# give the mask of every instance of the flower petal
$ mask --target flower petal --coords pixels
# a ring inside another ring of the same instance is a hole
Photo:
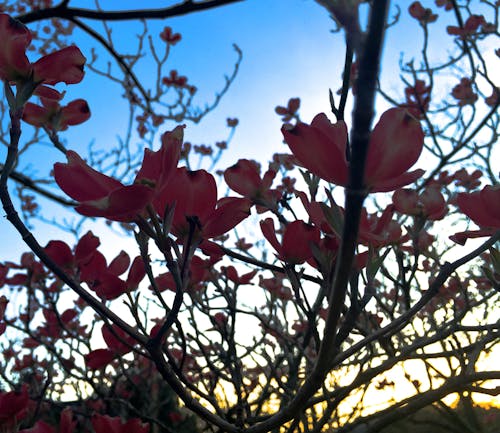
[[[369,189],[373,192],[389,192],[415,182],[418,179],[426,172],[422,169],[418,169],[411,172],[406,172],[394,178],[387,179],[383,181],[379,181],[372,185],[373,186]]]
[[[84,122],[90,118],[90,110],[87,103],[84,99],[79,99],[72,101],[61,109],[61,115],[60,122],[62,126],[69,125],[76,125],[80,124]]]
[[[371,135],[367,157],[365,176],[366,184],[370,186],[382,185],[386,182],[390,182],[404,173],[416,162],[422,152],[424,136],[420,123],[405,110],[400,108],[392,108],[383,113]],[[377,191],[388,191],[388,189],[377,187]],[[403,186],[410,182],[398,185],[397,187]]]
[[[66,155],[69,163],[58,163],[54,164],[54,175],[56,182],[65,193],[72,198],[80,202],[99,199],[108,195],[114,190],[118,188],[123,187],[122,183],[93,169],[74,151],[68,151]]]
[[[224,177],[227,184],[232,190],[244,196],[249,197],[255,196],[261,187],[262,182],[257,164],[253,161],[245,159],[239,159],[237,163],[225,170]]]
[[[2,42],[0,46],[0,79],[9,81],[13,81],[26,78],[30,75],[32,67],[26,55],[26,50],[30,44],[32,37],[30,31],[20,22],[13,19],[7,14],[0,14],[0,39]]]
[[[177,126],[174,130],[164,133],[161,138],[162,142],[161,148],[157,151],[152,151],[149,149],[145,149],[143,161],[140,169],[136,176],[135,183],[146,183],[153,187],[159,192],[168,185],[168,181],[174,172],[179,160],[181,148],[183,140],[183,132],[184,126]]]
[[[460,193],[457,197],[457,203],[461,211],[474,221],[479,227],[500,228],[500,216],[494,214],[494,206],[498,206],[500,191],[497,187],[496,192],[493,187],[484,192],[488,187],[484,187],[483,191],[471,193]],[[493,199],[493,203],[488,200]],[[485,197],[488,201],[485,201]]]
[[[152,189],[144,185],[130,185],[123,186],[113,191],[108,195],[97,200],[85,201],[75,208],[80,214],[91,217],[104,217],[110,220],[126,222],[133,221],[144,209],[151,200],[153,193]]]
[[[33,64],[33,78],[35,82],[42,82],[49,85],[53,85],[62,82],[69,84],[75,84],[82,81],[84,74],[83,67],[87,59],[83,55],[78,47],[74,46],[69,46],[41,58]]]
[[[230,197],[219,200],[217,208],[206,221],[202,228],[203,238],[211,238],[222,235],[233,229],[238,224],[250,215],[250,209],[252,205],[251,201],[245,198]]]
[[[292,129],[282,128],[282,132],[286,142],[295,156],[304,167],[324,180],[340,185],[347,185],[348,173],[346,158],[345,154],[347,141],[347,128],[345,122],[340,121],[335,124],[331,123],[323,112],[315,117],[310,125],[299,123]]]

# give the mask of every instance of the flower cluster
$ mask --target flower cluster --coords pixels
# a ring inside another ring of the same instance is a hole
[[[83,69],[86,60],[79,49],[75,46],[67,47],[42,57],[34,63],[30,62],[25,54],[32,40],[31,32],[22,24],[6,14],[0,14],[0,36],[2,40],[2,48],[0,52],[0,78],[9,82],[22,83],[28,81],[38,84],[54,85],[60,82],[71,84],[79,83],[83,78],[84,74]]]
[[[0,50],[0,78],[10,84],[14,84],[17,88],[17,94],[15,100],[8,101],[12,108],[19,108],[26,104],[23,118],[26,122],[38,127],[43,126],[55,131],[64,130],[70,125],[80,124],[88,119],[91,114],[86,101],[80,99],[76,100],[63,107],[59,106],[63,95],[51,87],[59,83],[76,84],[83,80],[84,74],[83,68],[86,60],[78,47],[70,46],[42,57],[32,64],[26,54],[32,40],[32,33],[21,23],[13,19],[8,14],[0,14],[0,36],[2,43]],[[41,106],[31,103],[25,104],[34,93],[41,98]]]
[[[89,119],[90,115],[90,110],[87,103],[84,99],[77,99],[64,106],[60,105],[59,101],[63,98],[62,94],[54,90],[50,95],[40,96],[41,106],[30,102],[25,103],[22,117],[24,121],[36,127],[46,127],[51,130],[56,131],[62,131],[67,130],[68,126],[80,124]]]
[[[416,80],[414,86],[409,86],[405,88],[406,103],[402,106],[406,108],[414,117],[419,119],[423,118],[425,113],[429,110],[429,106],[431,98],[431,87],[422,80]]]
[[[462,27],[454,26],[448,26],[447,29],[448,34],[452,35],[456,35],[463,39],[472,36],[478,32],[479,27],[488,27],[488,26],[483,15],[470,15]]]
[[[438,15],[433,13],[433,11],[429,8],[424,8],[420,2],[421,1],[414,1],[409,7],[409,12],[411,16],[417,20],[423,25],[437,21]]]
[[[468,78],[463,77],[460,81],[460,83],[455,86],[452,90],[452,96],[457,100],[460,107],[467,105],[472,105],[478,100],[478,95],[474,91],[472,87],[472,81]]]
[[[392,108],[384,113],[371,134],[365,171],[365,182],[368,189],[372,192],[381,192],[390,191],[413,182],[423,174],[423,170],[407,171],[417,160],[422,150],[424,135],[419,122],[405,110],[400,108]],[[346,157],[346,151],[348,134],[346,123],[342,121],[332,124],[324,114],[318,114],[309,125],[300,122],[291,129],[284,126],[282,130],[286,142],[296,157],[303,166],[324,180],[342,186],[347,186],[349,169],[349,162]]]
[[[224,234],[248,216],[251,205],[251,201],[245,198],[229,197],[218,200],[216,182],[212,175],[204,170],[190,171],[183,167],[177,168],[183,139],[183,126],[163,134],[161,148],[157,151],[145,150],[143,161],[132,185],[126,185],[93,169],[75,152],[67,151],[68,162],[54,164],[54,177],[61,189],[80,204],[75,208],[82,216],[103,217],[114,221],[129,222],[151,217],[153,212],[161,218],[171,217],[171,232],[181,240],[189,236],[198,240],[213,238]]]

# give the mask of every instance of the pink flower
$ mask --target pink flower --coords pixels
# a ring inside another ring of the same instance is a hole
[[[96,217],[100,216],[116,221],[131,221],[142,211],[149,201],[153,191],[145,185],[135,185],[125,186],[120,182],[93,169],[85,163],[76,152],[68,151],[66,155],[68,160],[67,164],[59,163],[54,164],[54,177],[60,188],[69,196],[80,203],[75,209],[83,215]]]
[[[160,150],[155,152],[146,149],[141,168],[136,176],[135,183],[127,186],[118,181],[95,170],[85,163],[77,153],[72,151],[67,152],[68,163],[55,163],[54,168],[54,177],[60,188],[69,196],[80,203],[75,209],[84,216],[103,217],[116,221],[133,221],[156,196],[162,193],[167,186],[169,179],[178,163],[182,141],[182,127],[177,127],[174,131],[164,134],[162,138],[162,146]]]
[[[139,418],[133,418],[125,422],[119,417],[113,417],[97,414],[92,417],[91,422],[96,433],[148,433],[150,428],[149,424],[144,424]]]
[[[236,164],[226,169],[224,173],[224,177],[229,187],[234,191],[250,199],[257,204],[265,205],[272,208],[276,203],[280,195],[276,190],[271,190],[270,188],[276,175],[276,171],[271,169],[267,171],[261,179],[259,166],[256,162],[245,159],[240,159]]]
[[[174,45],[178,43],[181,39],[181,34],[177,33],[173,33],[172,27],[166,26],[160,34],[160,38],[167,43],[171,45]]]
[[[8,81],[15,81],[21,78],[27,77],[31,72],[31,65],[26,55],[26,48],[30,45],[32,38],[30,31],[24,25],[18,21],[13,19],[7,14],[0,14],[0,38],[2,42],[0,49],[0,79]]]
[[[250,212],[251,202],[245,198],[227,197],[217,200],[217,189],[215,180],[212,175],[204,170],[190,171],[184,167],[177,168],[169,182],[169,186],[163,190],[154,203],[155,209],[162,218],[166,209],[175,205],[172,226],[172,232],[180,238],[185,238],[191,229],[189,219],[196,223],[192,230],[204,239],[216,237],[226,233],[248,216]]]
[[[417,160],[422,150],[424,135],[419,122],[405,110],[400,108],[391,108],[383,114],[371,134],[365,170],[365,183],[371,192],[381,192],[390,191],[413,182],[423,174],[423,170],[407,171]],[[310,125],[299,123],[292,129],[282,128],[285,140],[296,157],[303,166],[326,181],[343,186],[347,186],[349,165],[346,159],[347,131],[346,125],[342,120],[333,125],[324,114],[318,114]]]
[[[90,110],[86,101],[82,99],[78,99],[71,102],[68,105],[61,107],[58,102],[45,98],[41,98],[42,106],[37,105],[29,102],[25,104],[23,112],[23,120],[32,125],[38,127],[46,127],[55,131],[62,131],[67,130],[68,126],[81,124],[90,118]]]
[[[311,225],[307,224],[300,220],[294,221],[287,225],[284,230],[281,244],[277,239],[273,220],[270,217],[260,223],[262,232],[264,236],[274,248],[277,251],[279,259],[291,264],[300,264],[313,257],[312,248],[313,244],[318,244],[320,239],[320,233],[318,229]]]
[[[5,14],[0,14],[0,36],[2,43],[0,50],[0,79],[17,82],[30,80],[37,84],[43,83],[51,85],[61,82],[68,84],[79,83],[84,77],[83,67],[86,61],[80,50],[75,46],[67,47],[42,57],[32,65],[26,55],[26,51],[30,44],[32,39],[31,33],[24,25]]]
[[[399,189],[394,192],[392,199],[396,210],[403,214],[418,216],[422,216],[429,220],[440,220],[445,216],[448,210],[443,196],[437,187],[428,187],[419,195],[416,190],[406,189]]]
[[[42,82],[49,85],[53,85],[62,82],[69,84],[75,84],[81,82],[84,76],[83,69],[86,59],[77,46],[69,46],[41,58],[33,64],[33,78],[35,82]]]
[[[424,8],[419,1],[414,1],[409,7],[409,12],[412,17],[416,19],[422,24],[434,22],[437,20],[438,16],[437,14],[434,14],[430,8]]]
[[[476,238],[490,236],[494,234],[496,230],[500,229],[500,185],[491,186],[489,185],[484,187],[481,191],[470,193],[460,193],[457,197],[457,204],[461,211],[475,222],[480,228],[480,230],[459,232],[451,236],[450,239],[462,245],[470,238]]]
[[[484,187],[481,191],[470,193],[460,193],[457,197],[457,203],[460,210],[475,222],[478,226],[488,228],[500,229],[500,185],[492,186],[489,185]]]

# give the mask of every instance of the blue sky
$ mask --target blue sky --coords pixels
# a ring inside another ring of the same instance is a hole
[[[335,26],[325,9],[312,0],[247,0],[236,4],[171,19],[149,22],[149,29],[155,38],[167,24],[182,35],[182,41],[173,48],[169,61],[170,68],[177,70],[199,89],[196,101],[202,106],[213,99],[213,95],[224,85],[224,74],[231,74],[236,56],[231,44],[236,43],[243,52],[243,60],[236,80],[217,108],[196,125],[188,124],[185,134],[187,142],[211,144],[227,136],[226,117],[238,117],[240,122],[228,151],[222,162],[223,167],[230,166],[239,158],[251,158],[266,163],[274,152],[287,152],[287,147],[282,143],[281,120],[274,112],[275,105],[284,105],[290,97],[301,97],[301,118],[308,122],[319,112],[329,112],[328,89],[335,91],[340,87],[344,52],[343,33],[330,33]],[[67,101],[81,97],[88,100],[92,113],[91,119],[81,126],[72,127],[60,136],[67,141],[67,147],[79,151],[84,156],[89,143],[94,142],[98,149],[115,145],[118,138],[124,135],[127,122],[126,106],[121,101],[121,88],[89,72],[81,84],[67,87]],[[398,64],[401,51],[408,52],[406,60],[417,53],[421,42],[421,33],[415,20],[409,18],[406,11],[401,16],[399,24],[389,30],[382,69],[384,86],[402,97]],[[37,146],[21,166],[45,174],[55,161],[63,161],[61,154],[46,146]],[[8,222],[2,218],[0,225],[2,240],[0,247],[0,260],[15,259],[26,249]],[[127,47],[142,29],[136,22],[113,23],[113,31],[119,48]],[[57,230],[50,226],[39,223],[34,230],[43,245],[56,235]],[[91,41],[84,35],[75,30],[75,38],[85,55],[90,58]],[[439,25],[432,30],[438,41],[444,34],[443,20],[449,19],[450,15],[439,10]],[[137,75],[147,81],[151,76],[149,69],[151,65],[146,61],[141,64]],[[136,7],[137,1],[112,2],[123,7]],[[159,1],[143,1],[140,5],[158,7]],[[160,132],[173,128],[176,124],[172,122],[161,126]],[[86,7],[87,1],[71,1],[72,5]],[[436,55],[443,55],[443,47],[437,43]],[[99,29],[98,22],[86,22]],[[161,2],[161,6],[178,2]],[[0,149],[0,157],[4,156],[4,149]],[[400,2],[405,8],[407,2]]]
[[[309,121],[318,111],[328,111],[328,87],[337,88],[343,64],[342,36],[330,34],[333,23],[324,9],[311,0],[248,0],[240,3],[168,20],[154,21],[149,24],[152,35],[157,36],[166,24],[182,35],[182,41],[173,48],[169,61],[170,66],[189,78],[199,89],[196,101],[202,106],[224,85],[224,75],[231,73],[236,57],[232,44],[236,43],[243,52],[243,60],[236,80],[217,108],[196,125],[188,124],[185,135],[188,142],[208,144],[227,137],[226,117],[237,117],[240,121],[224,163],[228,167],[241,157],[253,158],[265,162],[277,151],[286,152],[280,131],[281,120],[274,112],[275,105],[285,104],[290,97],[302,97],[301,114]],[[126,124],[126,106],[120,102],[121,88],[89,72],[81,84],[68,86],[66,100],[82,97],[88,100],[92,113],[91,119],[81,126],[73,127],[61,135],[69,148],[84,152],[91,141],[99,148],[115,144],[118,137],[123,135]],[[2,242],[0,246],[0,260],[15,259],[26,249],[9,223],[4,218],[0,223]],[[29,163],[30,170],[43,172],[55,162],[63,160],[62,156],[45,145],[35,147],[22,167]],[[142,28],[129,22],[114,25],[114,34],[126,46]],[[56,235],[58,230],[38,222],[34,229],[42,245]],[[79,45],[86,56],[91,57],[89,39],[75,32],[76,39],[83,41]],[[146,63],[138,73],[145,79],[149,77]],[[175,123],[164,124],[159,131],[173,128]],[[72,239],[62,233],[58,238]]]

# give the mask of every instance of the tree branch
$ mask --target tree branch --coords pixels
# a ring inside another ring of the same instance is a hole
[[[120,11],[96,11],[88,9],[76,8],[69,8],[65,2],[51,8],[41,9],[16,17],[20,21],[26,24],[29,23],[51,18],[71,19],[78,18],[83,18],[104,21],[123,21],[139,19],[163,19],[185,15],[243,1],[244,0],[207,0],[201,2],[185,1],[176,5],[164,8],[154,9],[143,9]]]

